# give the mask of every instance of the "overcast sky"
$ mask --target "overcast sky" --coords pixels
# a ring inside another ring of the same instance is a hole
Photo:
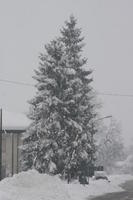
[[[43,45],[47,43],[55,37],[59,35],[60,28],[64,25],[64,21],[73,13],[78,20],[78,26],[82,28],[86,44],[84,55],[88,57],[88,66],[94,69],[93,78],[94,76],[94,81],[93,86],[98,92],[105,93],[133,94],[133,12],[133,0],[11,0],[0,0],[0,79],[33,83],[32,77],[34,68],[35,70],[38,66],[38,54],[43,50]],[[131,142],[131,138],[133,138],[133,97],[119,97],[99,95],[99,98],[103,105],[101,116],[112,115],[121,122],[124,138],[127,143]],[[27,100],[31,99],[34,94],[34,90],[32,87],[8,84],[0,82],[0,106],[8,111],[19,112],[27,112],[28,108]]]

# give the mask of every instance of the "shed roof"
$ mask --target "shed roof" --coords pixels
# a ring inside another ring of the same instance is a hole
[[[30,123],[30,121],[25,114],[21,113],[10,112],[3,110],[2,113],[2,129],[7,130],[25,130],[28,126]]]

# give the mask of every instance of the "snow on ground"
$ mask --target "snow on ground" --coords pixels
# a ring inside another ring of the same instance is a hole
[[[90,180],[90,184],[85,186],[81,185],[80,184],[75,182],[76,183],[67,184],[66,182],[59,179],[58,176],[51,176],[44,174],[40,174],[36,171],[35,170],[31,170],[27,172],[22,172],[17,175],[15,175],[11,178],[6,178],[2,181],[0,183],[0,200],[82,200],[88,197],[101,195],[105,193],[112,192],[122,191],[122,190],[119,185],[123,183],[127,180],[133,180],[133,177],[129,175],[116,175],[109,177],[111,181],[110,183],[105,180]]]
[[[133,180],[133,176],[129,175],[113,175],[108,177],[110,181],[111,182],[109,182],[105,180],[90,180],[90,184],[86,186],[78,185],[80,184],[67,185],[68,190],[73,200],[82,200],[93,196],[97,196],[102,195],[107,193],[120,192],[124,190],[119,186],[123,183],[129,180]]]

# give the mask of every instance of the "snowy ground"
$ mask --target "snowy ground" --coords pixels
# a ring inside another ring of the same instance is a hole
[[[101,195],[105,193],[112,192],[122,191],[122,190],[118,185],[125,182],[126,180],[130,180],[133,179],[133,177],[129,175],[114,175],[110,177],[111,182],[109,184],[107,181],[103,180],[92,180],[90,181],[90,185],[84,186],[79,184],[75,182],[76,183],[67,184],[66,182],[62,181],[56,176],[43,175],[33,170],[30,171],[21,173],[12,177],[13,178],[7,178],[0,182],[0,200],[82,200],[88,197]]]

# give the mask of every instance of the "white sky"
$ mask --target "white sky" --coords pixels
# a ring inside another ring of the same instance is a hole
[[[94,70],[94,81],[93,85],[96,90],[100,92],[129,94],[133,94],[133,22],[133,0],[50,0],[1,0],[0,3],[0,79],[5,79],[33,83],[32,77],[34,69],[38,67],[38,55],[42,50],[43,45],[59,35],[59,29],[64,25],[64,21],[73,13],[78,19],[78,24],[83,30],[83,34],[85,37],[86,46],[84,52],[88,59],[88,66],[91,66]],[[133,98],[129,97],[121,97],[99,96],[103,103],[102,115],[105,116],[111,114],[119,121],[120,119],[123,129],[123,134],[126,142],[131,142],[133,130],[132,122],[133,118]],[[24,112],[28,110],[27,100],[31,99],[34,94],[34,89],[31,87],[11,85],[0,82],[0,106],[7,110],[15,112]]]

